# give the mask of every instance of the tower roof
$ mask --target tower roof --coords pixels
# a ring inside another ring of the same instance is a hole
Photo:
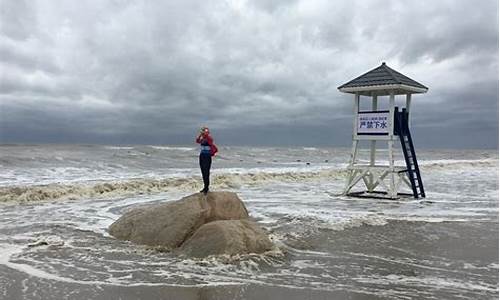
[[[371,95],[375,94],[380,95],[386,95],[392,92],[396,94],[419,93],[423,93],[427,92],[428,88],[416,81],[400,73],[389,67],[383,62],[381,65],[338,87],[341,92],[352,93],[357,93],[365,95]]]

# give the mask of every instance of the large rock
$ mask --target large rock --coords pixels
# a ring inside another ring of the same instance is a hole
[[[205,224],[198,229],[191,238],[184,243],[180,249],[181,252],[189,256],[196,257],[205,257],[211,255],[217,255],[226,254],[230,255],[254,253],[260,253],[268,251],[272,249],[273,245],[265,233],[256,223],[249,220],[225,220],[223,221],[216,221]]]
[[[206,223],[219,220],[233,220],[248,219],[248,213],[243,203],[235,193],[227,192],[209,192],[207,196],[198,193],[185,197],[180,200],[151,206],[134,209],[128,212],[111,225],[109,229],[109,233],[117,238],[125,240],[129,240],[136,243],[173,249],[178,247],[191,236],[200,227]]]

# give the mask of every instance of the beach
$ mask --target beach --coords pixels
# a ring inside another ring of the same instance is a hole
[[[212,165],[212,189],[236,192],[244,202],[250,214],[267,232],[280,251],[236,257],[213,257],[205,259],[190,259],[115,239],[108,234],[107,228],[126,211],[134,206],[177,200],[199,190],[202,186],[197,157],[198,149],[194,146],[114,145],[2,145],[0,153],[0,299],[377,299],[494,299],[498,297],[498,152],[494,150],[416,150],[427,195],[425,199],[408,198],[395,200],[344,197],[340,195],[345,182],[350,149],[321,147],[219,147],[220,153]]]

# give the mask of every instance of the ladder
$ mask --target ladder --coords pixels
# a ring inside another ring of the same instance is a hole
[[[413,193],[414,198],[418,198],[420,197],[425,198],[425,193],[416,156],[413,143],[408,124],[408,113],[404,107],[400,113],[398,107],[395,107],[395,133],[399,136],[407,168],[408,169],[400,171],[400,173],[407,172]]]

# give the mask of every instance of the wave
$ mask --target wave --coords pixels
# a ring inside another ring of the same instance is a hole
[[[285,226],[294,225],[300,225],[293,228],[300,228],[308,231],[313,230],[313,231],[324,230],[342,231],[347,229],[365,226],[380,226],[387,225],[389,219],[385,217],[373,214],[371,214],[360,216],[336,219],[331,219],[330,217],[316,216],[309,214],[306,216],[288,216],[280,218],[278,222]]]
[[[430,170],[437,169],[445,169],[454,170],[458,167],[464,168],[475,167],[499,167],[499,159],[488,159],[466,160],[418,160],[418,162],[420,169],[426,169]],[[397,166],[404,167],[404,159],[400,159],[395,161]],[[358,160],[358,162],[365,164],[369,164],[369,160]]]
[[[132,146],[106,146],[103,148],[111,150],[131,150],[135,148]]]
[[[197,190],[201,184],[201,180],[199,176],[181,178],[170,178],[158,179],[150,178],[132,179],[121,181],[109,181],[94,183],[81,183],[67,184],[55,183],[43,185],[19,186],[14,186],[0,187],[0,202],[8,202],[12,201],[25,202],[48,200],[71,200],[87,198],[107,198],[143,194],[149,194],[167,191],[171,189],[184,190]],[[267,172],[238,174],[217,174],[212,177],[211,183],[214,188],[225,189],[238,188],[243,185],[255,185],[270,181],[293,182],[311,180],[322,178],[340,178],[345,176],[345,170],[323,170],[312,172],[287,172],[271,173]]]
[[[13,201],[26,202],[48,200],[70,200],[86,198],[108,198],[141,194],[149,194],[167,191],[171,189],[184,190],[197,190],[201,184],[200,176],[192,176],[190,177],[172,177],[160,179],[152,178],[143,178],[114,181],[110,181],[70,183],[54,183],[41,185],[9,186],[0,187],[0,202],[6,202]],[[222,189],[232,189],[239,188],[244,185],[255,185],[270,181],[291,182],[302,182],[310,180],[330,178],[335,179],[343,179],[347,174],[347,170],[338,168],[330,169],[323,168],[310,170],[304,169],[287,171],[251,170],[246,172],[214,174],[212,178],[212,187]],[[425,173],[426,170],[443,169],[454,170],[457,166],[466,167],[498,167],[498,159],[487,159],[483,160],[460,160],[422,161],[421,167]]]
[[[499,163],[499,159],[479,159],[477,160],[425,160],[419,161],[419,165],[421,168],[436,169],[443,168],[452,170],[449,166],[466,167],[498,167]]]
[[[152,148],[158,150],[169,150],[186,151],[192,151],[196,148],[190,147],[182,147],[164,146],[149,146]]]

